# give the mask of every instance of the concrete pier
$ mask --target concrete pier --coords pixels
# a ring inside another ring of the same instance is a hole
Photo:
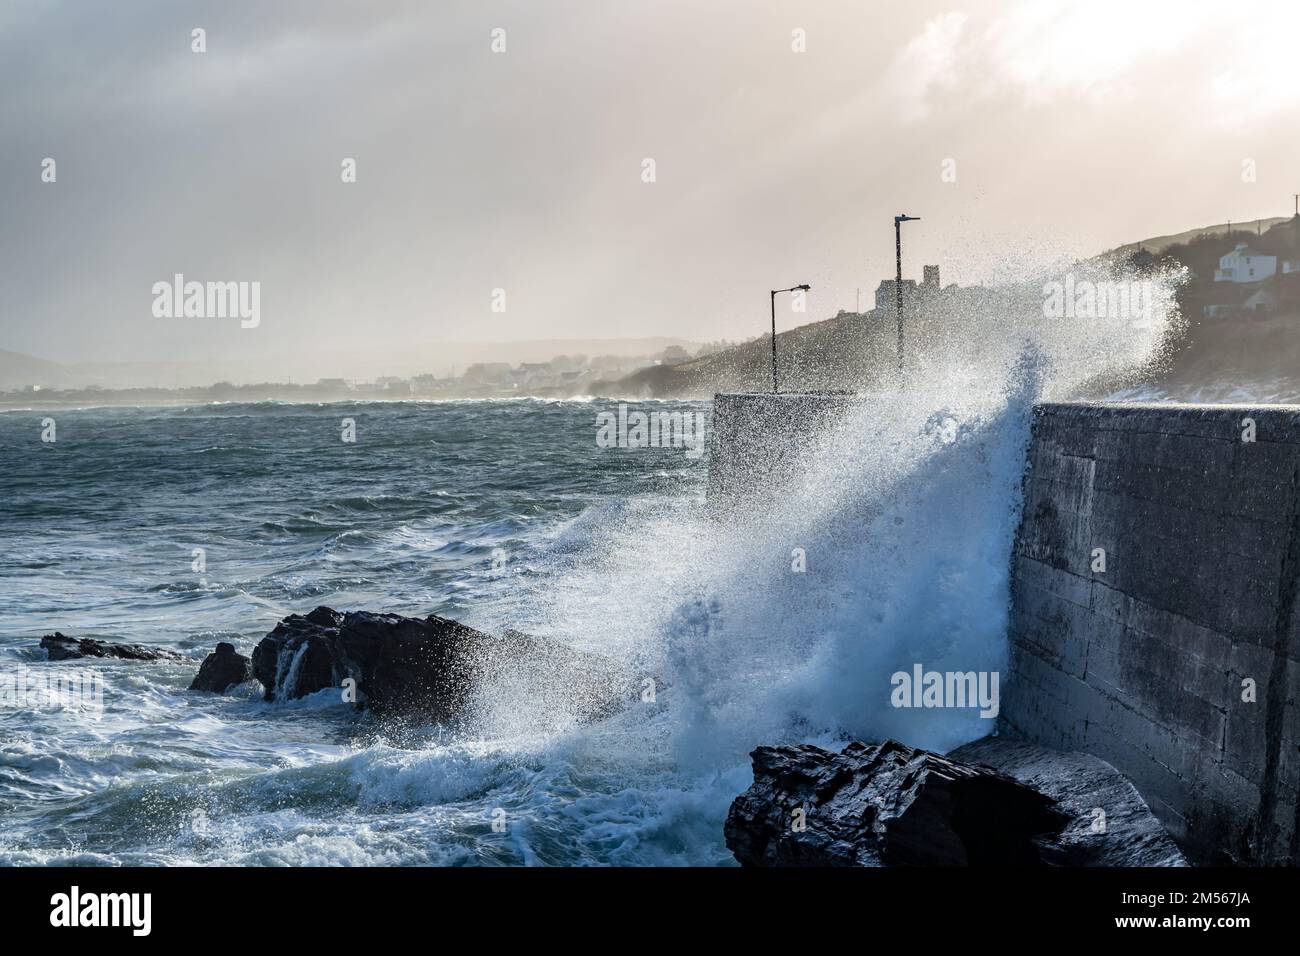
[[[1045,746],[1086,751],[1107,760],[1128,776],[1193,859],[1203,863],[1297,864],[1297,784],[1300,777],[1300,662],[1295,609],[1300,563],[1300,408],[1106,405],[1042,405],[1035,414],[1022,520],[1012,560],[1011,669],[1001,719],[1003,730]]]
[[[853,395],[796,393],[741,393],[716,395],[714,401],[707,496],[712,509],[727,510],[746,498],[780,488],[807,458],[805,453],[824,431],[861,399]]]

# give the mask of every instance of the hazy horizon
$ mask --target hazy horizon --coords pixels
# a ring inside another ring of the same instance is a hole
[[[1294,129],[1300,107],[1286,80],[1300,9],[1281,3],[1256,5],[1253,17],[1224,21],[1211,3],[916,3],[904,10],[845,3],[752,5],[726,0],[703,7],[675,2],[602,9],[578,2],[469,4],[141,3],[118,9],[24,2],[0,10],[0,205],[7,211],[0,265],[6,298],[0,348],[60,362],[258,363],[304,350],[402,356],[416,343],[614,338],[745,339],[765,331],[768,288],[810,282],[807,313],[778,315],[783,329],[855,308],[893,268],[893,214],[923,217],[905,228],[905,275],[938,262],[944,283],[998,282],[1032,266],[1206,224],[1290,214],[1300,178]],[[260,321],[155,317],[152,287],[178,273],[198,282],[260,282]],[[205,29],[206,53],[192,52],[192,29]],[[343,160],[356,160],[356,182],[342,182]],[[55,182],[42,181],[45,158],[57,161]],[[644,159],[655,159],[655,182],[643,182]]]
[[[238,385],[267,384],[309,384],[323,378],[341,378],[355,382],[369,382],[381,376],[411,377],[416,375],[459,376],[474,362],[505,362],[512,365],[530,362],[546,362],[563,355],[576,355],[647,359],[673,345],[695,351],[704,343],[673,337],[617,338],[613,339],[545,339],[490,342],[437,341],[408,343],[400,353],[302,349],[292,352],[272,352],[245,359],[169,361],[85,361],[64,364],[0,348],[0,391],[34,385],[44,388],[148,388],[207,387],[222,382]]]

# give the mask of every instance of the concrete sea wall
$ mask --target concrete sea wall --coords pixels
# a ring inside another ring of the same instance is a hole
[[[1300,518],[1300,408],[1268,407],[1047,404],[1035,409],[1022,520],[1011,557],[1011,666],[1003,685],[1000,732],[1056,749],[1085,751],[1106,760],[1128,777],[1193,860],[1201,863],[1300,864],[1297,794],[1300,789]],[[734,507],[782,480],[800,450],[854,398],[815,395],[719,395],[715,401],[709,491],[711,506]]]
[[[1000,718],[1003,730],[1045,746],[1094,753],[1125,773],[1193,859],[1205,863],[1296,864],[1297,783],[1300,776],[1300,653],[1295,606],[1300,576],[1300,408],[1060,404],[1036,408],[1022,521],[1012,560],[1011,670]]]

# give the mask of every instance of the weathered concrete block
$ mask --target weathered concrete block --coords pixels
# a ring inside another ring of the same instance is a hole
[[[1214,743],[1217,748],[1223,738],[1225,699],[1228,679],[1224,672],[1205,667],[1193,657],[1180,658],[1173,646],[1131,630],[1125,630],[1117,647],[1094,642],[1089,648],[1087,678],[1091,682],[1104,682],[1115,689],[1132,707],[1165,726],[1185,728]]]
[[[1233,441],[1230,446],[1232,450],[1231,471],[1233,481],[1249,485],[1265,483],[1271,486],[1285,486],[1294,482],[1300,465],[1300,447],[1274,441],[1258,441],[1252,442]]]
[[[1101,724],[1090,724],[1083,748],[1085,752],[1092,753],[1117,767],[1125,765],[1124,773],[1149,801],[1153,798],[1174,807],[1186,807],[1187,780],[1152,757],[1148,751],[1120,733]],[[1128,712],[1113,701],[1110,706],[1112,713],[1122,715]],[[1112,717],[1112,723],[1120,723]]]
[[[1082,681],[1065,675],[1049,661],[1044,660],[1026,646],[1013,653],[1007,685],[999,717],[1000,725],[1017,736],[1059,749],[1079,749],[1086,736],[1086,716],[1078,701],[1078,697],[1096,693]]]
[[[1091,527],[1091,516],[1060,507],[1053,497],[1059,493],[1072,498],[1068,489],[1046,482],[1030,479],[1024,507],[1033,513],[1032,533],[1017,541],[1016,553],[1054,567],[1082,575],[1088,574],[1094,537]]]
[[[1190,788],[1191,799],[1184,801],[1187,829],[1183,841],[1194,857],[1206,865],[1264,864],[1269,861],[1260,846],[1257,810],[1261,802],[1261,791],[1254,783],[1226,767],[1206,764]]]
[[[1049,592],[1026,583],[1020,586],[1025,590],[1017,606],[1017,632],[1022,643],[1034,647],[1039,656],[1052,662],[1053,666],[1072,676],[1084,679],[1087,667],[1088,637],[1088,613],[1086,609],[1063,599]]]
[[[1103,430],[1098,433],[1095,444],[1097,457],[1112,462],[1125,462],[1138,465],[1163,467],[1196,475],[1208,481],[1221,481],[1231,473],[1234,459],[1232,441],[1164,432],[1140,432]]]
[[[1074,574],[1064,569],[1053,567],[1044,562],[1024,556],[1017,556],[1012,559],[1013,574],[1017,582],[1021,582],[1052,594],[1064,600],[1084,608],[1089,608],[1091,600],[1091,584],[1088,578]]]

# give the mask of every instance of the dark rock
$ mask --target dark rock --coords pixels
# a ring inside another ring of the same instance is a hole
[[[379,714],[411,716],[442,723],[453,723],[467,717],[476,692],[494,681],[509,684],[539,708],[556,708],[584,719],[604,716],[632,697],[632,680],[610,661],[551,642],[512,631],[493,636],[436,615],[421,619],[367,612],[340,612],[320,606],[306,616],[294,615],[284,619],[252,652],[253,675],[264,685],[266,700],[297,699],[328,687],[339,687],[348,677],[356,681],[356,704]]]
[[[217,644],[214,652],[205,658],[189,689],[220,693],[253,678],[252,664],[249,658],[236,652],[235,647],[226,641]]]
[[[60,661],[84,658],[115,658],[144,661],[171,660],[184,660],[184,655],[166,649],[134,644],[115,644],[87,638],[77,639],[58,633],[41,637],[40,647],[46,650],[49,661]]]
[[[990,767],[1052,798],[1070,821],[1055,838],[1041,840],[1045,860],[1062,865],[1081,866],[1188,866],[1180,849],[1131,783],[1108,763],[1085,753],[1056,751],[1002,736],[984,738],[950,752],[947,758]]]
[[[732,803],[725,825],[726,844],[744,866],[1044,865],[1043,852],[1034,837],[1058,832],[1070,821],[1047,797],[995,771],[959,763],[936,754],[887,740],[877,746],[853,742],[839,754],[814,746],[760,747],[751,753],[755,779],[751,788]]]

